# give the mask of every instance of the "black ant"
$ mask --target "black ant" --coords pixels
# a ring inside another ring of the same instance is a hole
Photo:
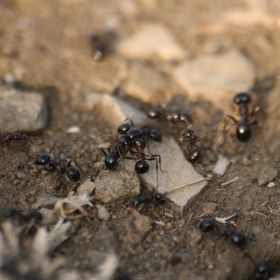
[[[27,222],[33,220],[40,220],[42,219],[42,215],[39,210],[30,210],[29,212],[25,213],[20,212],[17,208],[11,206],[9,207],[5,207],[3,212],[4,216],[8,218],[16,216],[20,217],[19,218],[20,222]]]
[[[197,144],[198,141],[205,140],[202,138],[200,138],[196,135],[195,135],[193,130],[191,129],[185,129],[182,134],[182,138],[179,139],[179,143],[181,144],[184,142],[188,142],[188,147],[189,153],[188,157],[189,161],[193,162],[199,158],[200,154],[200,150]]]
[[[110,170],[115,170],[117,167],[120,161],[121,160],[122,160],[127,153],[128,151],[128,146],[127,142],[125,138],[121,138],[115,144],[113,150],[109,150],[111,151],[107,154],[104,150],[101,149],[101,150],[105,156],[105,163],[106,167]]]
[[[159,204],[161,204],[165,203],[165,196],[161,193],[155,191],[155,189],[153,189],[152,194],[148,196],[137,196],[132,199],[130,203],[133,208],[137,207],[141,204],[149,202],[153,202],[154,201]]]
[[[16,141],[23,140],[23,136],[18,132],[14,132],[16,133],[8,134],[7,136],[0,139],[1,146],[6,145],[6,146],[10,146],[10,145],[12,141]],[[0,136],[1,138],[1,134],[0,132]]]
[[[259,263],[256,268],[254,272],[254,280],[268,280],[272,274],[272,268],[270,263],[266,261],[262,261],[264,262]]]
[[[105,45],[103,41],[101,40],[100,36],[96,35],[92,35],[90,39],[91,49],[92,47],[93,56],[94,60],[98,61],[99,62],[103,60],[104,59],[105,51]]]
[[[250,113],[248,105],[251,103],[251,98],[250,94],[245,92],[246,93],[240,93],[236,94],[233,100],[235,104],[237,104],[239,107],[240,121],[236,120],[233,116],[227,114],[228,120],[225,125],[222,133],[224,132],[230,120],[233,120],[237,125],[236,132],[236,136],[239,141],[243,142],[247,142],[251,137],[251,125],[259,124],[259,122],[255,119],[256,115],[261,109],[257,106],[256,105]]]
[[[46,154],[42,154],[38,156],[34,163],[34,164],[39,165],[47,165],[48,163],[48,167],[43,167],[43,169],[49,172],[53,172],[56,171],[60,174],[62,174],[66,173],[67,177],[72,181],[77,182],[80,180],[80,173],[78,169],[72,166],[71,167],[71,163],[75,162],[73,163],[79,167],[80,171],[81,169],[78,165],[74,160],[70,160],[67,165],[68,166],[63,166],[54,159],[51,159],[50,155]]]
[[[227,239],[229,236],[233,244],[235,244],[240,250],[244,250],[245,246],[246,248],[247,241],[245,236],[242,232],[238,231],[235,231],[230,228],[228,228],[224,230],[221,231],[218,226],[215,219],[213,218],[206,218],[200,223],[199,227],[201,231],[206,232],[215,232],[219,234],[220,235],[224,235]]]
[[[167,113],[164,108],[154,108],[150,110],[147,115],[149,119],[158,119],[163,122],[168,122],[172,124],[180,122],[181,123],[183,123],[187,125],[187,127],[191,127],[193,122],[193,121],[189,114],[185,113]]]

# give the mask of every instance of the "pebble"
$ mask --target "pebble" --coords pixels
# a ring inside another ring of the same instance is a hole
[[[103,220],[109,220],[110,218],[110,214],[106,207],[103,206],[99,204],[96,204],[96,205],[98,212],[98,219]]]
[[[131,209],[131,212],[128,217],[126,221],[125,227],[127,231],[126,237],[128,242],[133,246],[138,246],[152,228],[152,221],[150,217],[142,215],[137,211],[135,209]]]
[[[164,137],[162,143],[151,143],[150,147],[151,153],[161,155],[162,170],[167,172],[158,171],[159,180],[158,183],[158,191],[163,193],[170,192],[167,197],[177,211],[181,213],[185,211],[189,207],[196,196],[207,186],[207,182],[200,174],[196,172],[191,163],[187,162],[181,149],[175,140],[171,137]],[[110,111],[110,120],[108,123],[116,131],[117,127],[127,118],[132,118],[135,123],[140,123],[147,119],[146,115],[120,99],[107,95],[98,95],[100,101],[96,102],[87,102],[92,108],[93,104],[98,105],[102,112],[108,116],[107,112]],[[143,184],[151,190],[157,186],[156,166],[155,162],[149,162],[150,168],[149,172],[140,175]],[[128,170],[134,173],[135,162],[131,160],[126,161]],[[96,95],[92,95],[91,99],[96,100]],[[178,190],[174,190],[180,187],[183,187]]]
[[[104,171],[100,173],[98,178],[95,181],[95,198],[99,201],[105,203],[111,203],[124,200],[131,198],[140,194],[140,181],[138,175],[134,172],[129,172],[119,168],[115,171]]]
[[[223,107],[228,103],[227,93],[234,93],[246,90],[253,86],[256,76],[254,67],[251,61],[242,53],[238,49],[234,49],[222,54],[206,55],[195,59],[184,62],[175,69],[174,73],[174,77],[178,84],[188,93],[188,97],[196,100],[199,96],[215,103],[215,105]]]
[[[261,171],[258,177],[258,185],[260,186],[270,182],[277,176],[278,172],[279,171],[275,168],[269,167],[264,167]]]
[[[0,123],[2,135],[3,134],[9,133],[17,131],[22,132],[26,132],[37,131],[42,129],[46,126],[47,122],[47,109],[46,104],[44,98],[41,94],[34,92],[23,92],[13,89],[9,89],[4,87],[0,87]]]
[[[185,51],[179,44],[170,32],[164,25],[155,23],[156,24],[145,24],[139,27],[139,30],[132,34],[127,38],[122,39],[117,46],[117,52],[124,57],[131,59],[147,59],[145,60],[161,59],[162,61],[181,60],[185,55]]]
[[[224,175],[227,169],[230,164],[230,161],[228,159],[221,155],[219,155],[218,158],[218,160],[214,168],[213,173],[214,173],[221,176]]]
[[[22,179],[26,178],[26,173],[21,171],[18,171],[16,175],[16,176],[18,179]]]
[[[148,66],[137,64],[133,64],[131,68],[130,75],[129,79],[128,79],[123,88],[126,93],[127,94],[137,98],[144,102],[151,103],[156,102],[157,96],[162,98],[161,92],[166,88],[167,84],[167,80],[165,76],[153,68]]]
[[[66,132],[69,134],[75,134],[80,132],[80,127],[76,126],[72,126],[68,128]]]
[[[139,124],[148,118],[141,112],[140,112],[133,107],[127,103],[118,98],[112,96],[108,94],[103,94],[95,92],[88,94],[86,100],[85,105],[88,110],[99,109],[102,116],[112,128],[116,129],[125,119],[130,118],[134,120]],[[107,113],[110,112],[110,114]]]

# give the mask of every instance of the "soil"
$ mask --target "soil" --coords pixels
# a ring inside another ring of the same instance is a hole
[[[139,212],[153,219],[163,221],[165,226],[154,223],[152,229],[138,247],[132,248],[127,242],[125,224],[130,211],[129,200],[106,206],[112,217],[108,222],[97,219],[97,208],[88,209],[89,217],[81,221],[78,231],[55,252],[55,256],[62,255],[68,260],[63,268],[91,273],[97,269],[88,256],[90,250],[106,251],[115,249],[121,262],[114,279],[201,279],[252,279],[256,264],[264,260],[270,261],[276,271],[280,271],[279,230],[280,219],[279,202],[279,176],[274,179],[275,187],[259,186],[257,178],[265,166],[279,168],[277,124],[278,112],[274,110],[277,106],[269,101],[271,92],[279,87],[277,77],[280,66],[280,36],[279,29],[261,23],[243,28],[228,26],[217,34],[210,27],[229,8],[243,8],[248,1],[195,1],[152,1],[158,8],[148,10],[146,1],[100,1],[56,0],[52,1],[34,0],[1,0],[0,5],[0,71],[3,82],[6,74],[23,71],[23,77],[17,80],[16,87],[21,90],[33,90],[45,95],[49,111],[49,121],[46,129],[15,144],[12,149],[3,146],[0,151],[1,160],[0,164],[1,176],[0,214],[7,205],[17,206],[22,212],[32,209],[37,198],[44,192],[59,197],[64,197],[78,186],[62,176],[54,176],[46,172],[38,172],[38,167],[33,164],[38,153],[49,153],[66,164],[66,159],[75,159],[82,167],[85,173],[95,179],[99,171],[99,136],[113,133],[110,128],[97,111],[86,111],[80,99],[86,93],[100,90],[91,78],[98,67],[92,56],[88,40],[89,35],[106,31],[109,19],[121,21],[122,29],[116,29],[110,40],[129,34],[139,23],[157,21],[165,24],[171,28],[181,44],[187,47],[191,58],[205,52],[206,43],[225,36],[229,42],[221,46],[222,50],[235,46],[249,55],[255,63],[258,80],[255,87],[256,103],[268,113],[265,122],[268,128],[264,136],[268,150],[263,143],[263,139],[257,127],[253,127],[252,139],[246,143],[239,142],[235,135],[235,123],[228,126],[223,145],[213,145],[218,127],[222,127],[225,114],[234,114],[230,97],[227,113],[222,112],[218,107],[202,99],[191,103],[182,95],[173,96],[167,105],[174,111],[187,111],[194,117],[196,134],[209,140],[200,143],[202,157],[193,165],[202,176],[211,173],[220,153],[232,161],[224,177],[213,176],[207,188],[183,215],[174,212],[169,205],[146,204]],[[203,218],[208,216],[223,217],[229,216],[237,208],[241,215],[232,219],[236,228],[244,233],[247,239],[247,247],[243,251],[219,234],[199,232],[199,224]],[[137,107],[146,111],[156,104],[144,104],[137,100],[129,98],[117,89],[114,93]],[[280,10],[278,1],[271,1],[267,8],[270,16],[275,18]],[[65,134],[66,129],[74,125],[80,126],[81,132],[77,134]],[[105,61],[114,55],[114,40]],[[237,176],[238,180],[228,185],[220,185]],[[206,211],[213,202],[216,207],[210,214]],[[16,178],[19,171],[26,173],[26,178]],[[137,11],[130,10],[130,2],[138,6]],[[5,220],[1,213],[1,221]]]

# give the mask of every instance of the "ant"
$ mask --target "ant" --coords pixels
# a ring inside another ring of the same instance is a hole
[[[128,150],[128,146],[127,142],[125,138],[121,138],[115,144],[113,150],[110,150],[108,154],[103,150],[101,148],[101,150],[105,156],[105,163],[106,167],[110,170],[115,170],[117,167],[121,159],[123,159],[126,154],[127,154]]]
[[[245,235],[240,231],[234,231],[233,229],[229,228],[226,229],[221,231],[218,226],[215,219],[213,218],[206,218],[200,223],[199,227],[202,232],[215,232],[221,235],[224,235],[227,239],[229,236],[233,244],[235,244],[240,250],[244,250],[245,246],[246,248],[247,241]]]
[[[141,204],[148,202],[152,202],[154,201],[159,204],[161,204],[165,203],[165,196],[161,193],[155,191],[157,190],[153,189],[152,194],[149,196],[137,196],[132,199],[130,203],[133,208],[134,206],[134,208],[140,205]]]
[[[258,264],[254,272],[254,280],[266,280],[270,278],[271,275],[272,277],[272,268],[270,263],[266,261],[262,261],[262,262]]]
[[[256,105],[250,113],[248,105],[251,103],[251,98],[250,94],[245,92],[246,93],[240,93],[236,94],[233,100],[235,104],[237,104],[239,107],[240,121],[236,120],[233,116],[229,115],[227,115],[228,120],[225,125],[223,130],[222,133],[224,132],[230,120],[233,120],[237,125],[236,132],[236,136],[239,141],[243,142],[247,142],[251,137],[251,125],[259,124],[259,130],[260,128],[259,122],[254,118],[256,118],[256,114],[262,110],[257,106]]]
[[[7,136],[0,139],[1,146],[3,146],[5,144],[6,146],[10,146],[10,145],[12,141],[16,141],[23,140],[23,136],[18,132],[14,132],[16,133],[8,134]],[[0,138],[1,136],[1,131],[0,133]]]
[[[20,212],[17,208],[11,206],[9,207],[5,207],[3,213],[4,216],[8,218],[10,217],[19,216],[20,221],[23,222],[27,222],[33,220],[42,220],[42,215],[39,210],[30,210],[29,212],[25,213]]]
[[[77,167],[78,166],[80,170],[82,170],[81,169],[77,163],[73,160],[70,160],[67,165],[68,166],[63,166],[54,159],[51,159],[50,155],[46,154],[42,154],[38,156],[34,163],[34,164],[39,165],[47,165],[48,163],[48,167],[43,167],[43,169],[49,172],[53,172],[56,171],[60,174],[62,174],[66,173],[67,177],[72,181],[77,182],[80,180],[80,173],[78,169],[70,165],[73,161]]]
[[[104,59],[105,51],[105,45],[103,41],[101,40],[100,36],[96,35],[92,35],[90,39],[90,43],[93,53],[93,57],[95,61],[99,62],[103,60]]]
[[[203,140],[203,138],[200,138],[196,135],[195,135],[193,130],[191,129],[185,129],[182,134],[182,138],[179,139],[179,143],[181,144],[184,142],[188,142],[188,147],[189,153],[188,157],[189,161],[193,162],[197,160],[199,158],[200,154],[200,150],[198,146],[197,147],[197,142]]]
[[[185,124],[188,126],[186,127],[191,127],[193,122],[193,121],[189,114],[185,113],[167,113],[164,108],[154,108],[150,110],[147,115],[149,119],[158,119],[163,122],[167,122],[171,123],[171,124],[180,122]]]

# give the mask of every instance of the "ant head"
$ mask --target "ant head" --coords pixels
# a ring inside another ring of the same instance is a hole
[[[154,197],[157,203],[161,204],[165,203],[165,197],[162,193],[156,192],[154,195]]]
[[[71,181],[78,182],[80,179],[80,173],[78,169],[72,166],[71,166],[67,168],[67,172],[66,173],[68,177]]]
[[[135,172],[139,174],[143,174],[147,172],[148,172],[149,168],[149,164],[146,161],[142,160],[141,161],[137,161],[135,165]]]
[[[143,131],[137,128],[133,128],[129,130],[128,130],[126,134],[125,135],[125,139],[127,140],[128,144],[128,145],[132,145],[133,146],[134,141],[139,138],[142,138],[143,136]]]
[[[216,221],[214,218],[208,218],[204,219],[200,224],[199,227],[201,231],[206,232],[213,231],[218,228]]]
[[[10,207],[5,207],[3,213],[5,217],[11,217],[16,215],[19,214],[19,210],[16,208],[12,206],[8,206]]]
[[[42,220],[40,219],[42,219],[42,215],[39,210],[32,210],[27,213],[27,214],[30,219]]]
[[[246,239],[245,235],[241,232],[236,232],[231,236],[231,240],[238,248],[239,246],[239,249],[243,250],[245,247],[247,242]]]
[[[244,142],[248,141],[251,137],[251,127],[249,123],[245,122],[246,123],[242,123],[238,124],[236,131],[236,136],[240,141]]]
[[[132,207],[136,207],[138,206],[146,201],[146,197],[145,196],[141,197],[143,196],[138,196],[134,197],[131,201],[130,204]]]
[[[153,141],[161,143],[162,141],[162,136],[160,132],[157,130],[153,129],[149,131],[149,135],[150,139],[154,140]]]
[[[112,153],[109,153],[105,158],[105,164],[106,166],[109,170],[113,170],[117,167],[118,163],[118,157]]]
[[[185,129],[182,135],[183,138],[189,138],[193,135],[194,131],[190,129],[186,129],[186,131]]]
[[[16,132],[11,135],[13,135],[13,139],[16,140],[22,140],[22,136],[21,133]]]
[[[182,113],[180,116],[180,120],[185,122],[186,123],[192,124],[192,118],[186,113]]]
[[[237,104],[249,104],[251,101],[251,96],[247,93],[241,93],[237,94],[234,98],[234,102]]]
[[[152,119],[159,118],[162,113],[162,109],[158,108],[154,108],[150,110],[147,115],[149,119],[150,118]]]
[[[34,163],[37,165],[43,165],[47,164],[50,160],[50,155],[46,154],[42,154],[38,156]]]
[[[194,162],[195,161],[199,158],[200,154],[200,149],[196,149],[192,151],[191,151],[188,158],[190,162]]]
[[[125,135],[127,131],[128,131],[132,128],[132,124],[131,124],[127,122],[126,122],[122,124],[118,127],[118,128],[117,130],[118,134],[123,135]]]

